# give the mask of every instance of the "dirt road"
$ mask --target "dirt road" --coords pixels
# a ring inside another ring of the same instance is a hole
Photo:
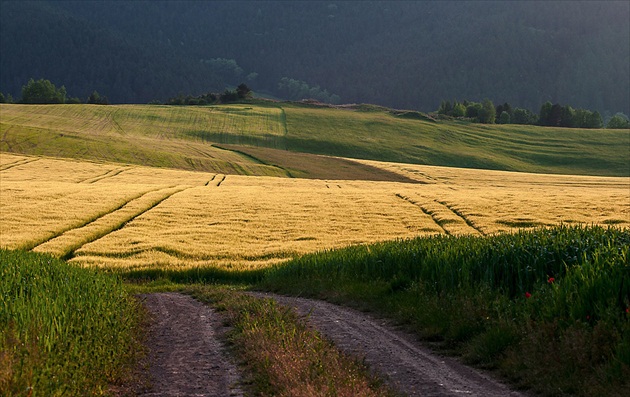
[[[225,331],[218,317],[210,307],[195,300],[189,296],[177,293],[158,293],[141,296],[153,319],[153,323],[149,331],[148,343],[149,347],[149,372],[151,389],[138,395],[145,397],[213,397],[242,396],[242,392],[238,387],[239,373],[217,335]]]
[[[385,321],[379,320],[359,311],[321,301],[262,293],[254,293],[259,297],[271,297],[282,305],[295,307],[299,314],[308,317],[310,323],[337,346],[342,351],[365,358],[365,362],[384,380],[394,388],[410,396],[424,396],[433,397],[454,396],[513,397],[526,395],[514,391],[483,373],[466,366],[451,358],[439,356],[422,346],[412,337],[385,325]]]
[[[361,312],[320,301],[261,293],[251,293],[255,296],[276,299],[280,304],[295,307],[300,315],[307,316],[310,323],[344,352],[362,357],[377,374],[395,389],[409,396],[428,396],[432,397],[455,396],[523,396],[480,372],[465,366],[453,359],[439,356],[418,344],[413,338],[386,325],[384,321],[375,319]],[[212,310],[188,296],[174,293],[147,294],[145,304],[156,320],[150,336],[152,389],[142,396],[235,396],[243,394],[236,385],[238,381],[238,371],[226,354],[225,349],[217,339],[217,332],[221,332],[221,324]]]

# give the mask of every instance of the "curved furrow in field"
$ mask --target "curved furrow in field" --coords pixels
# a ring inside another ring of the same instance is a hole
[[[83,246],[99,239],[115,231],[120,229],[136,218],[152,209],[173,195],[186,189],[186,187],[169,187],[148,192],[127,202],[115,210],[93,220],[77,228],[65,231],[44,242],[37,245],[32,250],[36,252],[48,252],[68,260],[74,256],[74,252]]]
[[[419,208],[426,216],[430,217],[434,224],[438,226],[446,235],[451,235],[451,232],[444,227],[444,223],[437,217],[435,212],[429,210],[424,206],[420,204],[414,200],[406,196],[396,193],[395,196]]]
[[[6,164],[2,166],[0,166],[0,171],[5,171],[18,166],[24,165],[35,162],[39,160],[38,158],[33,159],[31,158],[27,158],[25,159],[19,160],[12,163]]]

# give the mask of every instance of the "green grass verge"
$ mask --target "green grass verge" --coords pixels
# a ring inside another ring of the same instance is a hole
[[[139,327],[143,317],[140,307],[126,292],[120,278],[92,270],[77,268],[50,256],[19,251],[0,250],[0,395],[27,396],[70,396],[107,394],[111,386],[127,381],[137,358],[142,349],[139,340]]]
[[[118,274],[128,282],[137,284],[156,283],[159,285],[163,283],[167,284],[172,283],[184,285],[198,283],[207,284],[251,285],[259,282],[265,277],[266,269],[256,270],[233,270],[217,267],[194,267],[183,270],[169,269],[150,269],[128,270],[116,268],[104,269],[105,271]]]
[[[254,298],[228,288],[197,286],[187,290],[196,298],[210,304],[223,313],[226,323],[233,327],[229,336],[233,349],[243,363],[250,382],[250,391],[254,395],[266,395],[294,397],[325,396],[393,396],[394,394],[370,374],[365,366],[353,358],[343,355],[317,332],[308,327],[304,319],[298,317],[295,311],[278,305],[274,300]]]
[[[630,385],[630,259],[630,231],[611,228],[562,226],[555,228],[488,237],[436,237],[352,247],[304,256],[270,270],[261,287],[272,291],[318,297],[349,304],[357,304],[396,319],[424,338],[463,355],[468,362],[497,369],[517,385],[533,389],[546,395],[624,395]]]

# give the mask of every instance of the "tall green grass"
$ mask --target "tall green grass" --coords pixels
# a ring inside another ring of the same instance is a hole
[[[304,256],[270,270],[261,286],[268,289],[358,303],[397,319],[426,339],[440,341],[443,346],[457,351],[469,361],[498,369],[516,383],[548,395],[568,394],[585,395],[625,395],[630,383],[630,229],[575,226],[560,227],[485,237],[449,237],[439,236],[353,247]]]
[[[125,291],[119,278],[92,270],[77,268],[50,256],[19,251],[0,250],[0,395],[29,396],[71,396],[100,395],[106,393],[109,384],[121,382],[127,375],[139,348],[137,337],[139,322],[138,305]]]

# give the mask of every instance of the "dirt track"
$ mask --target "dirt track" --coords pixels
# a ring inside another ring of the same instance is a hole
[[[452,358],[442,357],[419,345],[412,337],[385,325],[384,321],[375,319],[362,312],[321,301],[261,293],[255,293],[259,297],[271,297],[283,305],[295,307],[300,315],[308,316],[310,323],[337,346],[342,351],[362,357],[378,375],[394,388],[410,396],[427,396],[431,397],[454,396],[482,396],[487,397],[524,396],[480,372],[463,365]]]
[[[153,323],[149,331],[149,370],[151,389],[138,395],[145,397],[164,397],[179,396],[212,397],[243,396],[238,386],[239,374],[237,368],[229,357],[217,334],[224,331],[220,320],[211,308],[195,300],[189,296],[177,293],[157,293],[143,296],[145,305],[153,317]]]
[[[422,347],[412,338],[361,312],[320,301],[260,293],[251,293],[258,297],[271,297],[283,305],[295,307],[300,315],[307,316],[310,323],[344,352],[362,357],[378,375],[396,389],[410,396],[522,396],[484,374],[463,365],[453,359],[439,356]],[[235,386],[238,382],[238,371],[226,354],[216,335],[221,329],[220,321],[212,310],[188,296],[173,293],[147,295],[145,304],[156,320],[151,332],[150,343],[151,354],[150,358],[153,389],[141,396],[228,396],[242,395],[241,391]]]

